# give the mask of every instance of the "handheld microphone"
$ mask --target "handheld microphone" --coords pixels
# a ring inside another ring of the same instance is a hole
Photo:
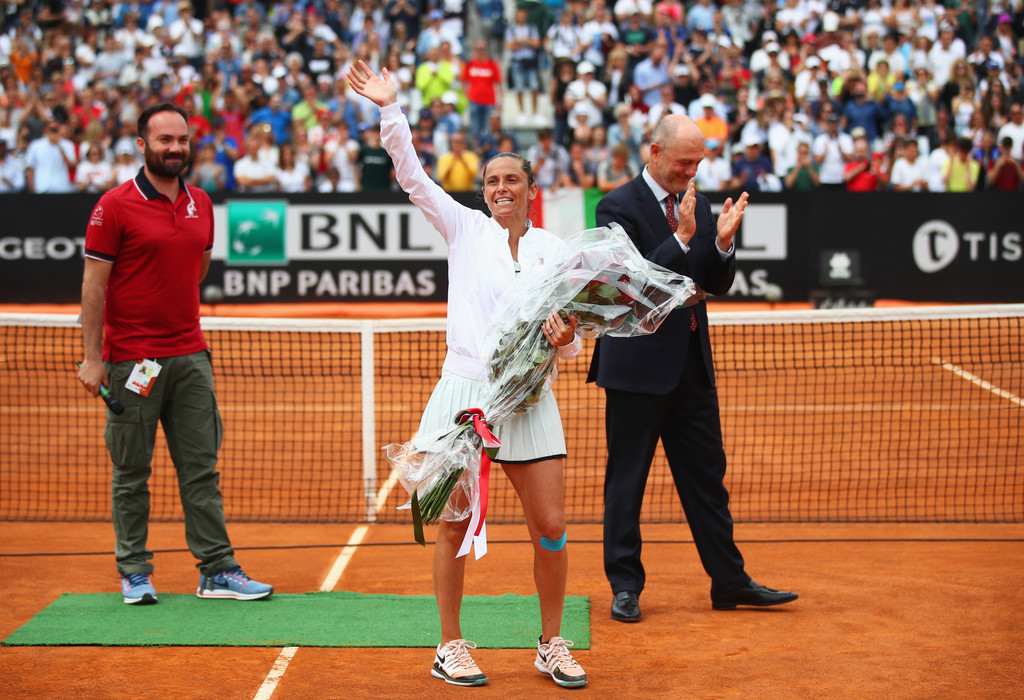
[[[117,397],[113,395],[105,385],[101,383],[99,386],[99,394],[109,409],[116,415],[120,415],[124,413],[125,409],[124,405]],[[81,361],[76,365],[81,366]]]

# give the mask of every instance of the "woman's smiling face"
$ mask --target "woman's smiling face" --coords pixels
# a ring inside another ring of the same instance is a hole
[[[537,197],[537,185],[532,183],[520,160],[514,157],[505,156],[492,158],[486,166],[483,181],[483,193],[484,199],[492,216],[505,218],[520,214],[525,221],[530,204]]]

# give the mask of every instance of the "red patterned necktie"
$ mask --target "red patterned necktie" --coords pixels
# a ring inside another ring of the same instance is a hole
[[[670,194],[666,199],[666,216],[673,233],[678,229],[678,220],[676,212],[676,195]],[[691,313],[690,328],[691,332],[697,330],[698,325],[694,309],[691,306]]]

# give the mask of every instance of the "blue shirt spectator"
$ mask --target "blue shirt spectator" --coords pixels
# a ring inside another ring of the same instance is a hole
[[[251,115],[250,125],[266,123],[270,125],[275,138],[275,142],[279,145],[290,140],[291,112],[283,106],[280,94],[274,94],[269,99],[267,106],[258,109]]]
[[[845,120],[845,130],[848,134],[855,128],[860,127],[864,128],[870,144],[879,137],[879,124],[885,121],[886,115],[881,105],[868,97],[866,83],[862,80],[851,81],[850,90],[851,99],[847,101],[843,109],[843,116]]]

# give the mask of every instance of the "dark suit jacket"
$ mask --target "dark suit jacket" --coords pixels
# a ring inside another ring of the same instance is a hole
[[[615,222],[622,226],[645,258],[664,267],[691,278],[706,292],[721,295],[727,293],[735,278],[735,255],[731,254],[723,261],[716,247],[717,225],[706,197],[698,193],[695,210],[696,232],[689,244],[690,252],[686,254],[670,228],[663,210],[642,175],[608,193],[596,207],[596,223],[600,226]],[[632,338],[602,338],[597,341],[588,379],[605,388],[660,395],[666,394],[676,387],[682,375],[690,337],[690,308],[682,307],[673,311],[654,334]],[[706,305],[702,300],[695,308],[706,371],[713,386],[714,378]]]

